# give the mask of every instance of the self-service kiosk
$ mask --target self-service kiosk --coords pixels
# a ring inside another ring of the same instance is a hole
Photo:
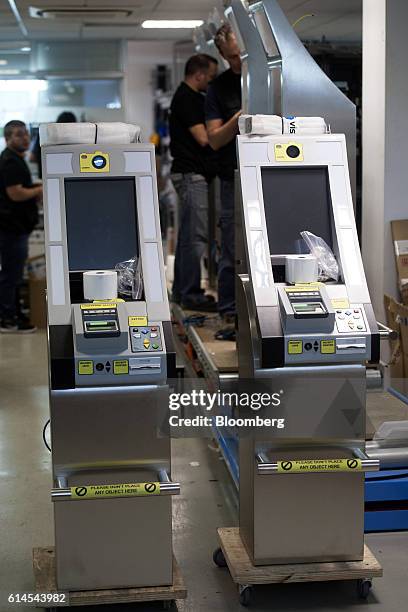
[[[378,363],[380,336],[368,293],[356,230],[350,184],[345,137],[340,134],[298,135],[238,135],[240,218],[242,229],[237,247],[238,269],[237,284],[239,380],[256,381],[257,391],[262,387],[281,394],[281,406],[264,410],[264,416],[285,417],[285,428],[278,433],[267,427],[239,437],[239,459],[240,534],[254,565],[305,562],[362,560],[364,545],[364,472],[380,468],[378,460],[368,458],[365,452],[365,423],[366,361]],[[301,234],[305,230],[323,239],[333,252],[339,268],[339,279],[304,283],[289,283],[284,269],[287,257],[309,253]]]
[[[165,425],[170,379],[175,377],[175,356],[165,281],[157,196],[154,149],[153,145],[131,142],[136,132],[121,125],[113,126],[86,124],[48,124],[41,127],[44,188],[44,213],[46,244],[50,400],[56,563],[56,577],[58,590],[79,590],[162,585],[172,584],[172,495],[179,492],[179,485],[171,481],[171,457],[170,440]],[[117,263],[139,258],[143,279],[143,289],[137,298],[119,294],[117,299],[86,300],[83,289],[83,273],[91,271],[113,271]]]

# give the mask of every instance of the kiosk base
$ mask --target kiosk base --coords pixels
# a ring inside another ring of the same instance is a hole
[[[250,603],[253,586],[257,584],[271,584],[303,582],[349,580],[355,580],[357,584],[357,590],[359,597],[366,598],[371,588],[371,578],[383,576],[383,571],[381,566],[366,544],[364,548],[364,557],[363,561],[343,562],[317,563],[287,564],[283,565],[253,566],[240,536],[238,528],[219,528],[218,531],[221,547],[214,552],[213,558],[215,563],[220,567],[227,566],[234,582],[238,584],[240,603],[247,607]]]
[[[130,603],[152,601],[163,601],[165,608],[170,608],[173,600],[187,598],[187,592],[180,569],[175,558],[173,556],[173,583],[169,586],[143,587],[86,591],[70,591],[67,595],[67,600],[64,605],[69,607],[94,605]],[[35,588],[38,593],[57,593],[55,566],[55,559],[54,546],[45,548],[33,548],[33,564]],[[37,604],[42,608],[57,609],[53,602]]]

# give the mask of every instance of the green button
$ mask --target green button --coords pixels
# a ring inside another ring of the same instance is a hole
[[[153,349],[158,349],[159,347],[159,345],[158,344],[154,344],[152,345]]]

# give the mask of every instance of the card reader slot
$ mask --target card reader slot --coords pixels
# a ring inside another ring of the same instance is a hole
[[[346,350],[366,350],[366,345],[363,343],[359,344],[337,344],[336,349],[337,347],[337,351]]]

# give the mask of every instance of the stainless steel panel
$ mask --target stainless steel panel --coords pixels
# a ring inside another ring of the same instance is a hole
[[[111,588],[163,585],[172,584],[172,552],[171,497],[153,497],[73,501],[62,501],[54,504],[57,581],[58,590],[102,589]]]
[[[168,388],[164,386],[141,386],[135,387],[93,388],[56,391],[51,391],[51,417],[54,477],[75,472],[81,469],[104,469],[116,465],[129,466],[148,466],[155,470],[165,469],[170,472],[170,441],[167,430],[166,416],[168,404]],[[159,428],[163,422],[163,429]]]

